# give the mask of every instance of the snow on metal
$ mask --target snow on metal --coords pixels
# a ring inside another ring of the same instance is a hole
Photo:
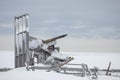
[[[24,64],[26,60],[26,56],[27,56],[29,49],[28,51],[29,47],[29,33],[28,20],[29,14],[25,14],[20,16],[15,16],[14,21],[14,30],[15,34],[14,32],[15,39],[14,37],[15,43],[15,68],[25,66],[25,64]]]

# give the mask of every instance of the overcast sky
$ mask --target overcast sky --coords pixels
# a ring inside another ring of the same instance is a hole
[[[0,50],[13,50],[14,46],[13,45],[13,34],[14,20],[14,16],[18,16],[27,13],[31,14],[30,15],[29,25],[30,29],[30,34],[35,36],[39,38],[50,37],[52,37],[67,33],[69,35],[65,38],[67,39],[62,39],[58,45],[62,46],[62,50],[65,51],[108,51],[120,52],[120,0],[0,0],[0,41],[1,47],[0,45]]]

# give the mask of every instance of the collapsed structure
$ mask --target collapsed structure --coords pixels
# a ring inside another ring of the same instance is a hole
[[[15,29],[14,33],[15,31],[14,37],[15,35],[15,68],[26,66],[26,68],[29,72],[29,69],[34,69],[37,68],[33,65],[37,63],[37,64],[50,65],[50,67],[46,69],[49,71],[53,68],[58,72],[60,72],[60,70],[64,70],[64,73],[66,73],[66,70],[71,71],[69,70],[75,71],[79,71],[81,74],[81,70],[82,72],[82,76],[88,75],[90,76],[92,75],[91,71],[88,67],[87,65],[83,64],[81,64],[82,68],[82,70],[81,69],[77,69],[73,68],[74,69],[68,68],[63,68],[62,66],[66,65],[69,62],[75,58],[68,56],[64,56],[61,54],[60,53],[60,48],[55,46],[56,44],[56,40],[62,38],[63,38],[68,35],[66,34],[62,35],[52,38],[45,40],[41,40],[41,41],[40,43],[38,39],[34,37],[29,35],[29,31],[28,22],[29,14],[23,14],[25,15],[17,16],[15,18]],[[95,73],[94,71],[95,76],[97,79],[96,71]],[[36,57],[37,61],[35,63],[35,59]],[[30,67],[31,66],[33,67]],[[44,67],[45,69],[45,66]]]

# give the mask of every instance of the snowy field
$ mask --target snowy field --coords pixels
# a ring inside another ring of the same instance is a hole
[[[7,68],[14,68],[14,61],[15,63],[14,58],[14,52],[12,51],[0,51],[0,68],[6,67]]]
[[[79,64],[83,63],[87,64],[90,68],[96,67],[95,66],[101,69],[105,69],[107,68],[110,61],[112,62],[111,67],[111,69],[120,69],[120,61],[119,63],[120,59],[120,53],[87,53],[83,52],[85,53],[79,52],[62,52],[63,55],[66,55],[74,57],[74,60],[70,62],[72,63],[76,63]],[[0,51],[0,68],[3,67],[10,68],[14,68],[14,51]]]
[[[27,80],[27,79],[30,80],[89,80],[89,78],[87,77],[81,77],[70,75],[63,74],[54,72],[55,71],[47,72],[45,71],[47,70],[40,70],[30,71],[26,71],[25,67],[21,67],[23,68],[19,68],[11,70],[7,72],[0,72],[0,80]],[[80,53],[71,52],[67,53],[69,52],[64,52],[61,54],[72,56],[74,57],[74,59],[71,63],[79,64],[83,63],[87,64],[90,68],[93,68],[95,66],[99,68],[100,69],[105,69],[107,68],[110,61],[112,62],[111,67],[111,69],[120,69],[120,54],[118,53],[84,53],[78,52]],[[7,68],[14,68],[14,52],[12,51],[0,51],[0,68],[6,67]],[[103,75],[98,75],[98,79],[96,80],[120,80],[120,77],[107,76]]]
[[[70,62],[73,63],[79,64],[83,63],[87,64],[90,68],[97,67],[100,69],[106,69],[107,68],[110,61],[111,61],[111,69],[120,69],[120,61],[119,63],[120,59],[120,53],[97,53],[93,52],[95,53],[89,52],[84,53],[86,52],[81,53],[83,52],[63,52],[64,55],[69,55],[74,57],[74,60]]]
[[[0,80],[91,80],[87,77],[81,77],[69,75],[59,73],[53,72],[55,71],[47,72],[43,70],[44,71],[39,70],[33,71],[27,71],[26,72],[25,67],[21,68],[20,68],[6,72],[1,72],[0,75]],[[96,80],[120,80],[120,78],[118,77],[106,76],[102,75],[97,77],[99,78]]]

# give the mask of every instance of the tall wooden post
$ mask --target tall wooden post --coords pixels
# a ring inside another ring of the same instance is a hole
[[[14,21],[14,40],[15,44],[14,42],[15,46],[15,68],[20,67],[21,67],[25,66],[26,58],[29,53],[29,33],[28,20],[28,16],[30,15],[27,14],[26,14],[19,16],[15,16]]]

